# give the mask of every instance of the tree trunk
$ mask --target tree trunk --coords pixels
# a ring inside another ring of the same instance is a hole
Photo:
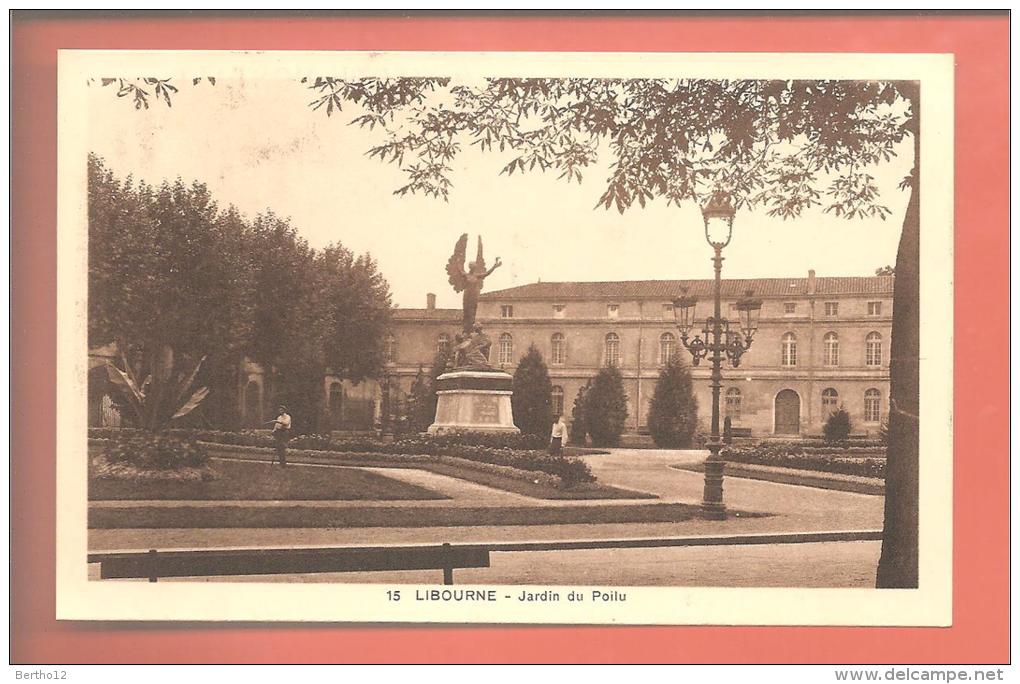
[[[920,201],[919,97],[916,84],[905,84],[904,93],[910,95],[914,124],[914,168],[910,198],[906,211],[896,259],[890,358],[890,393],[883,539],[876,584],[880,588],[916,588],[918,584],[918,496],[919,474],[918,439],[919,391],[919,283]]]

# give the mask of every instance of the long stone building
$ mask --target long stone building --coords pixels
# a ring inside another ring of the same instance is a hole
[[[818,434],[831,410],[843,405],[851,415],[855,433],[876,433],[888,413],[889,355],[893,284],[892,276],[854,277],[818,277],[810,270],[806,278],[725,279],[722,284],[723,315],[737,322],[736,301],[749,289],[763,301],[759,330],[737,369],[725,367],[722,408],[735,427],[749,429],[754,437]],[[536,345],[548,364],[554,388],[554,409],[568,417],[578,390],[606,364],[615,364],[623,375],[629,406],[628,432],[646,431],[649,404],[662,363],[680,347],[671,301],[685,288],[698,299],[694,318],[699,324],[712,309],[712,280],[681,281],[573,282],[540,282],[481,294],[477,316],[493,343],[489,362],[513,374],[517,361],[531,344]],[[390,406],[399,407],[420,367],[428,370],[438,349],[450,344],[459,327],[460,310],[436,308],[434,295],[429,295],[424,309],[396,309],[387,342],[387,365],[381,385],[390,388]],[[711,404],[708,363],[692,369],[701,420],[707,425]],[[333,393],[364,391],[327,378]]]
[[[889,352],[894,277],[888,276],[858,277],[818,277],[810,270],[806,278],[725,279],[722,284],[724,315],[737,322],[736,300],[750,290],[763,301],[758,331],[739,368],[724,367],[722,410],[734,427],[749,430],[753,437],[812,435],[820,433],[827,415],[841,405],[851,414],[855,434],[875,434],[888,414]],[[535,344],[547,362],[553,385],[553,408],[571,420],[572,405],[579,389],[605,365],[614,363],[622,373],[629,406],[628,433],[646,432],[649,404],[661,366],[675,350],[690,358],[680,345],[671,302],[684,288],[698,299],[694,318],[699,325],[712,310],[712,280],[662,281],[540,282],[481,294],[477,315],[492,343],[489,362],[511,373],[528,346]],[[461,310],[436,308],[434,295],[428,293],[424,309],[394,308],[391,329],[385,338],[386,363],[379,379],[356,384],[335,376],[325,375],[322,386],[325,427],[334,430],[369,430],[400,417],[419,369],[429,370],[438,351],[451,345],[461,321]],[[258,427],[270,415],[272,398],[262,367],[247,362],[239,379],[238,395],[243,426]],[[710,364],[705,361],[692,371],[701,422],[707,426],[711,408]],[[117,419],[107,396],[90,397],[90,425],[110,424]],[[90,366],[106,363],[103,348],[90,352]]]

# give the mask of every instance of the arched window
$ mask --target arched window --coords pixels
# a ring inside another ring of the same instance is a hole
[[[511,364],[513,361],[513,341],[512,336],[508,333],[502,333],[499,338],[499,364]]]
[[[866,338],[866,366],[882,366],[882,336],[877,332],[870,332]]]
[[[726,390],[725,401],[726,416],[733,420],[739,420],[741,415],[742,394],[739,388],[731,387]]]
[[[660,335],[659,356],[659,365],[666,365],[675,352],[676,348],[675,338],[673,334],[667,332]]]
[[[824,364],[828,366],[839,366],[839,342],[838,335],[834,332],[829,332],[823,337],[824,360]]]
[[[838,392],[833,388],[828,388],[822,391],[822,415],[826,419],[829,415],[837,410],[839,397],[838,396]]]
[[[396,338],[394,334],[391,332],[386,334],[384,341],[384,359],[385,363],[395,363],[397,355],[397,347]]]
[[[551,363],[557,365],[561,365],[565,363],[565,339],[563,333],[554,333],[551,338]]]
[[[871,388],[865,391],[864,398],[864,418],[865,422],[874,423],[880,422],[881,418],[881,394],[879,390],[875,388]]]
[[[551,404],[552,412],[554,416],[562,415],[564,410],[564,389],[560,386],[553,386],[551,393]]]
[[[797,366],[797,349],[796,334],[789,332],[782,337],[782,366],[789,367]]]
[[[606,366],[615,366],[619,365],[620,359],[620,337],[615,333],[608,333],[605,338],[605,349],[604,360]]]
[[[441,333],[437,339],[437,352],[440,354],[445,355],[449,352],[450,340],[450,336],[446,333]]]

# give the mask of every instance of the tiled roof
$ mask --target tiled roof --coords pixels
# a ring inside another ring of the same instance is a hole
[[[461,309],[433,308],[435,309],[417,308],[396,308],[391,311],[393,319],[421,319],[446,320],[459,319],[462,315]]]
[[[479,298],[489,300],[560,299],[564,300],[591,299],[620,299],[624,300],[659,299],[667,300],[679,296],[685,286],[690,295],[701,298],[712,296],[714,280],[669,280],[590,282],[540,282],[484,293]],[[759,278],[755,279],[723,279],[722,284],[722,297],[733,298],[743,296],[749,288],[758,297],[808,296],[808,278]],[[863,277],[815,277],[815,295],[892,295],[894,276],[867,276]]]

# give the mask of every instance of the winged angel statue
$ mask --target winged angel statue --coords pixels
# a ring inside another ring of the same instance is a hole
[[[502,264],[498,256],[493,266],[486,270],[481,237],[477,241],[477,256],[465,272],[466,250],[469,236],[465,233],[460,237],[446,267],[450,282],[456,292],[463,292],[463,331],[456,336],[456,345],[457,355],[453,365],[458,368],[472,368],[485,369],[489,368],[488,355],[491,344],[475,321],[479,296],[485,279]]]
[[[470,264],[468,270],[465,271],[466,252],[468,237],[466,233],[461,236],[456,244],[454,252],[448,261],[446,268],[450,282],[456,292],[463,292],[463,332],[469,334],[474,326],[479,295],[485,279],[495,271],[501,264],[501,260],[497,257],[493,266],[487,270],[483,255],[483,247],[481,237],[477,238],[477,253],[476,260]]]

